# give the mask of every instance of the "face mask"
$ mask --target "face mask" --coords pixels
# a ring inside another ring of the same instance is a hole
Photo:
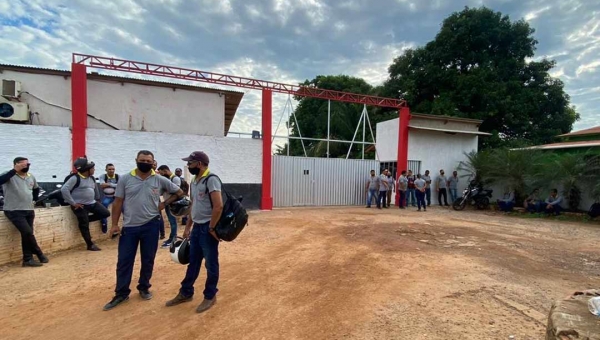
[[[137,168],[140,172],[145,173],[147,173],[151,171],[152,169],[152,164],[144,163],[139,163],[138,161],[137,166]]]
[[[162,175],[167,178],[170,178],[170,176],[166,174]]]
[[[29,166],[21,170],[22,173],[28,173],[30,168]]]
[[[196,168],[198,167],[194,168],[189,168],[189,172],[193,175],[198,175],[200,172],[200,168]]]

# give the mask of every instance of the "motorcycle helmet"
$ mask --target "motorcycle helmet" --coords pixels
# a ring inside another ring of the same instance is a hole
[[[184,216],[189,214],[190,208],[190,200],[186,197],[174,202],[169,205],[169,209],[172,215],[175,216]]]
[[[182,237],[177,237],[177,240],[171,243],[170,248],[170,253],[172,260],[176,263],[185,265],[190,262],[190,248],[188,239],[180,238]]]
[[[95,163],[93,162],[88,161],[87,157],[78,157],[73,164],[73,167],[78,171],[76,172],[82,173],[87,171],[95,167]]]

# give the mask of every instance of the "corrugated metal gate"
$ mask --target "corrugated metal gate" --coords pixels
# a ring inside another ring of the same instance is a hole
[[[364,205],[366,200],[365,191],[366,181],[371,170],[379,171],[379,162],[375,160],[351,160],[332,158],[315,158],[284,156],[273,156],[273,202],[275,207],[304,206],[331,206]]]

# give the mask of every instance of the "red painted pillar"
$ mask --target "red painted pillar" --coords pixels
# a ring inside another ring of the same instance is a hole
[[[73,63],[71,73],[72,127],[72,157],[74,161],[76,158],[86,155],[86,140],[87,118],[87,82],[86,65],[78,64]]]
[[[272,157],[271,153],[272,143],[272,90],[262,90],[262,137],[263,143],[262,176],[262,184],[261,207],[262,210],[271,210],[273,205],[272,194],[271,196],[272,176]]]
[[[408,141],[409,127],[408,127],[411,116],[410,113],[410,109],[407,107],[402,107],[399,111],[399,131],[398,136],[397,159],[397,179],[399,178],[403,170],[407,170],[408,164]],[[396,194],[395,205],[399,207],[400,197],[399,190],[396,190]]]

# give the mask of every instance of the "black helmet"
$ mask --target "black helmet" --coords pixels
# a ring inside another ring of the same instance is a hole
[[[182,237],[177,237],[177,240],[172,242],[170,246],[170,253],[172,260],[176,263],[184,265],[190,263],[190,250],[189,243],[188,239],[180,238]]]
[[[88,161],[87,157],[78,157],[73,164],[73,167],[78,171],[76,172],[82,173],[94,168],[95,164],[96,163]]]
[[[190,201],[188,198],[184,197],[184,198],[170,204],[169,205],[169,209],[171,213],[175,216],[184,216],[188,214],[189,214],[190,208]]]

